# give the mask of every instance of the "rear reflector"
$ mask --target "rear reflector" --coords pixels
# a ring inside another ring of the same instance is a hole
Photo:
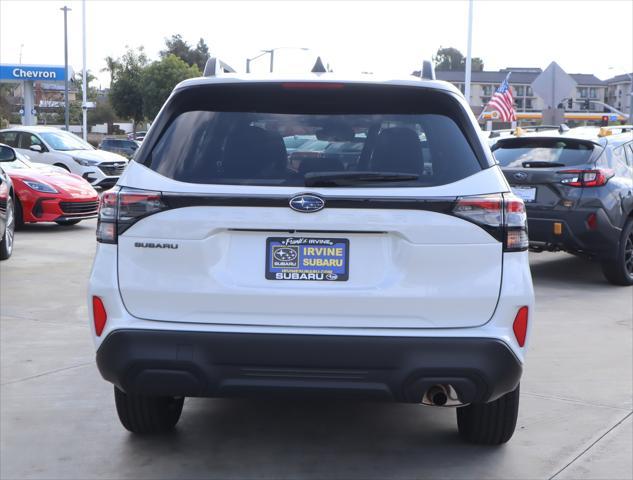
[[[105,308],[101,299],[96,296],[92,296],[93,312],[93,316],[96,336],[101,336],[104,328],[107,321],[107,314]]]
[[[596,213],[592,213],[588,215],[587,220],[587,225],[588,229],[593,230],[597,229],[597,217]]]
[[[518,343],[520,347],[523,347],[525,344],[528,322],[528,307],[523,305],[519,310],[515,318],[513,325],[513,330]]]

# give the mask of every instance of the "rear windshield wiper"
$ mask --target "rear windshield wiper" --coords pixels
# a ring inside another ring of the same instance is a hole
[[[306,187],[317,187],[348,186],[369,183],[392,182],[414,181],[420,177],[416,174],[389,172],[373,172],[369,171],[359,172],[347,172],[313,172],[307,173],[304,177]]]
[[[557,167],[562,167],[566,166],[566,164],[558,162],[542,161],[526,161],[522,163],[522,167],[527,168],[536,168]]]

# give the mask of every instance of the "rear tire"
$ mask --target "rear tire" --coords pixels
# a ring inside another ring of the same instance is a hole
[[[2,238],[0,242],[0,260],[7,260],[11,255],[13,250],[13,246],[15,226],[15,213],[13,200],[10,194],[7,199],[6,210],[6,223]]]
[[[63,220],[55,221],[55,223],[61,226],[70,226],[78,224],[81,220],[76,219],[72,219],[70,220]]]
[[[457,409],[457,420],[459,433],[462,439],[470,443],[484,445],[497,445],[507,442],[512,436],[516,427],[519,405],[519,385],[515,390],[504,395],[493,402],[482,404],[472,404]]]
[[[24,220],[23,211],[19,198],[16,197],[15,202],[15,229],[18,230],[23,228],[25,224]]]
[[[138,434],[146,434],[167,432],[173,429],[181,416],[184,401],[184,397],[176,398],[170,397],[147,396],[128,394],[122,391],[118,388],[114,387],[116,409],[121,423],[128,431]]]
[[[603,273],[607,280],[612,284],[622,286],[628,286],[633,285],[633,218],[629,218],[625,224],[619,241],[617,247],[616,255],[614,259],[602,262],[602,267]]]

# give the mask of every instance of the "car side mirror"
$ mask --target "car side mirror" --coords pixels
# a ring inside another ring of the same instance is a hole
[[[8,146],[0,145],[0,162],[5,162],[14,161],[16,158],[16,154],[14,149]]]
[[[43,150],[41,145],[34,144],[36,145],[31,145],[29,148],[29,150],[34,151],[42,154]]]

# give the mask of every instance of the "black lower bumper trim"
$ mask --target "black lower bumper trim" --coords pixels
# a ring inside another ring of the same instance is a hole
[[[427,389],[436,384],[452,384],[463,403],[491,401],[512,390],[518,385],[522,372],[521,364],[506,344],[496,339],[482,338],[389,337],[218,333],[144,330],[118,330],[109,334],[96,353],[97,365],[103,377],[127,392],[150,395],[220,397],[270,394],[318,396],[322,395],[393,400],[400,402],[419,402]]]

